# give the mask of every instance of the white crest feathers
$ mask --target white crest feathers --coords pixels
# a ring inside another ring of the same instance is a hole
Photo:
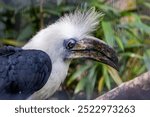
[[[55,23],[59,23],[70,24],[77,28],[80,32],[81,33],[85,35],[90,33],[95,30],[98,24],[99,24],[100,18],[101,16],[102,18],[103,14],[95,11],[95,9],[90,9],[86,11],[81,11],[77,10],[73,13],[67,14],[63,16],[65,17],[62,17]]]
[[[40,49],[46,51],[49,49],[50,45],[52,46],[55,45],[55,41],[60,42],[64,39],[75,38],[82,39],[82,37],[91,35],[89,34],[94,31],[98,25],[100,21],[100,17],[104,15],[103,14],[95,11],[95,9],[90,9],[86,11],[85,10],[83,11],[76,10],[74,13],[70,13],[63,16],[58,20],[57,19],[56,23],[50,25],[44,29],[43,29],[36,34],[23,48],[25,49],[25,48],[29,49],[34,48]]]

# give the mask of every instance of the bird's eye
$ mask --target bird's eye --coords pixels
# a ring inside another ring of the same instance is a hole
[[[76,40],[72,38],[68,40],[65,42],[65,45],[66,49],[71,49],[75,46],[76,42]]]

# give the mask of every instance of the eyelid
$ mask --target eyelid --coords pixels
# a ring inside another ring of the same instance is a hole
[[[63,44],[66,49],[70,49],[68,47],[68,45],[70,41],[74,41],[76,45],[77,40],[75,39],[77,38],[69,38],[71,39],[64,40],[64,44]]]

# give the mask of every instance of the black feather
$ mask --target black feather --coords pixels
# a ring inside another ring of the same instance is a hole
[[[44,52],[40,50],[23,50],[23,49],[10,46],[5,46],[7,47],[0,48],[0,99],[25,99],[27,98],[35,92],[43,87],[47,81],[50,75],[52,67],[51,61],[48,55]]]

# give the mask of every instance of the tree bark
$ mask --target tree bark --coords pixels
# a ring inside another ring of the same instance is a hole
[[[124,83],[110,91],[101,96],[95,99],[98,100],[145,100],[150,99],[150,71],[146,73],[145,73],[140,76],[137,77],[130,81]]]

